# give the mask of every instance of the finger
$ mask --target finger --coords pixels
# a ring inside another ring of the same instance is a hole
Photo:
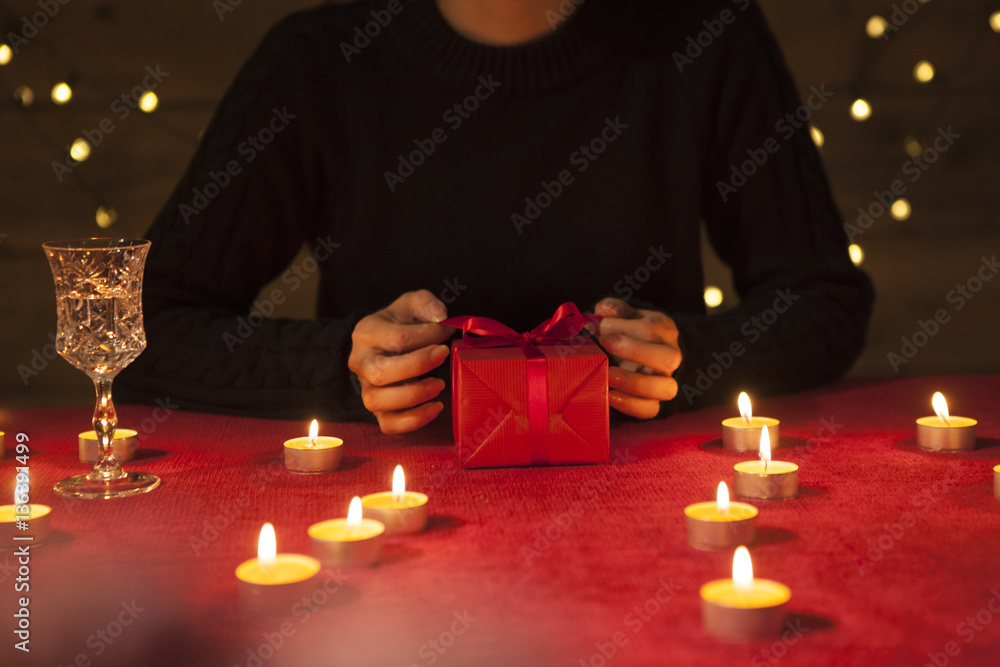
[[[433,399],[446,387],[445,381],[439,378],[426,378],[418,381],[384,387],[375,386],[366,383],[362,390],[363,403],[368,410],[375,413],[379,412],[398,411],[417,406]]]
[[[372,317],[361,321],[351,336],[356,344],[361,347],[374,348],[392,354],[399,354],[414,351],[424,347],[444,342],[454,334],[454,328],[432,323],[403,324],[381,317]]]
[[[672,345],[642,341],[622,334],[614,334],[600,338],[601,346],[609,353],[654,369],[662,374],[669,375],[679,367],[681,360],[681,354],[679,349]]]
[[[430,402],[402,412],[385,412],[376,414],[382,432],[386,434],[395,434],[408,432],[416,430],[424,426],[440,414],[444,407],[442,402]]]
[[[415,378],[425,374],[441,365],[448,355],[450,349],[445,345],[435,345],[398,355],[374,354],[360,361],[359,366],[354,372],[363,380],[380,387]]]
[[[624,393],[641,398],[651,398],[660,401],[670,400],[675,397],[678,389],[677,382],[673,378],[661,375],[648,375],[613,367],[609,369],[609,386]]]
[[[615,298],[606,298],[599,302],[595,308],[595,314],[607,317],[635,318],[639,316],[639,311],[622,300]]]
[[[660,402],[654,399],[642,398],[623,393],[619,391],[613,390],[609,392],[609,405],[620,412],[641,419],[649,419],[654,417],[659,413],[660,407]]]
[[[673,344],[677,341],[678,333],[673,320],[661,314],[654,313],[637,319],[611,318],[603,318],[599,324],[599,335],[604,336],[617,333],[624,334],[633,338],[650,342],[659,342]]]
[[[405,293],[398,298],[386,309],[397,322],[405,324],[416,323],[438,323],[447,318],[447,310],[444,304],[434,294],[427,290],[423,289]]]

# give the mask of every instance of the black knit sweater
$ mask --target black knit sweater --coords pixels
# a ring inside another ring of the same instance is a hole
[[[366,416],[346,361],[356,320],[390,303],[403,292],[424,287],[442,296],[451,315],[484,315],[526,331],[567,300],[589,310],[601,297],[616,296],[664,311],[678,323],[684,360],[675,375],[682,390],[663,413],[730,399],[742,387],[760,395],[802,389],[840,377],[863,347],[873,295],[870,280],[850,263],[837,210],[809,132],[793,82],[761,13],[749,0],[614,3],[588,0],[567,17],[550,15],[557,29],[536,41],[512,47],[482,46],[455,34],[430,0],[401,1],[388,5],[359,2],[298,12],[273,27],[226,93],[188,170],[147,235],[153,241],[143,289],[148,348],[117,382],[121,399],[147,400],[169,396],[184,407],[262,416],[354,419]],[[732,268],[741,303],[724,313],[705,315],[700,244],[701,222],[719,256]],[[302,279],[318,269],[320,280],[316,322],[264,318]],[[289,266],[303,242],[314,250],[314,258]],[[806,101],[815,107],[826,101],[827,91],[818,87]],[[281,287],[258,298],[260,288],[279,275]]]

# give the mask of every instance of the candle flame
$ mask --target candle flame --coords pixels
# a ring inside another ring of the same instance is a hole
[[[260,532],[258,543],[258,558],[261,568],[266,570],[274,566],[276,559],[276,537],[274,528],[271,523],[265,523]]]
[[[732,576],[735,588],[741,592],[749,592],[753,586],[753,572],[751,558],[748,550],[745,546],[741,546],[736,549],[733,560],[733,565]]]
[[[394,470],[392,481],[392,491],[393,501],[397,503],[402,503],[405,495],[405,477],[401,465],[397,465]]]
[[[730,500],[727,486],[725,482],[720,482],[717,491],[717,508],[720,513],[727,513],[730,508]]]
[[[763,425],[759,446],[759,455],[764,464],[764,470],[766,471],[768,463],[771,461],[771,450],[767,426]]]
[[[941,392],[935,392],[932,398],[932,405],[937,415],[946,425],[950,426],[951,424],[946,400]]]
[[[360,497],[356,496],[351,499],[346,522],[349,529],[355,529],[360,527],[362,519],[362,507]]]
[[[749,397],[746,392],[740,392],[738,399],[738,404],[741,416],[745,423],[749,425],[752,421],[752,411]]]
[[[318,436],[318,422],[315,418],[311,423],[309,429],[309,447],[316,447],[316,439]]]

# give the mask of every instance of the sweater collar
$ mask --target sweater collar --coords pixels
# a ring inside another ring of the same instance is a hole
[[[576,8],[565,17],[554,11],[549,17],[555,28],[552,32],[530,42],[509,46],[494,46],[479,44],[460,35],[447,23],[434,0],[412,0],[399,15],[394,33],[402,53],[417,67],[439,80],[465,90],[478,84],[479,77],[491,75],[504,85],[497,92],[506,97],[528,96],[568,87],[592,73],[614,53],[617,42],[627,23],[624,4],[605,0],[587,0],[576,6],[569,0],[565,4]]]

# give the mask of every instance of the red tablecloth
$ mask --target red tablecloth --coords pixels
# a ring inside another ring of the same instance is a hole
[[[30,555],[30,655],[13,650],[17,557],[0,551],[0,665],[19,665],[421,666],[426,665],[690,665],[997,664],[1000,654],[1000,504],[992,496],[992,466],[1000,461],[1000,377],[952,377],[843,383],[807,393],[756,402],[755,413],[781,419],[782,458],[800,464],[801,496],[793,501],[760,503],[760,539],[751,551],[757,576],[780,580],[792,588],[788,632],[772,640],[730,646],[702,634],[698,588],[708,580],[729,577],[732,553],[695,551],[685,541],[683,506],[712,498],[719,480],[732,481],[732,464],[750,457],[721,449],[720,421],[736,409],[724,406],[650,422],[612,421],[612,464],[548,468],[459,470],[446,415],[420,434],[384,436],[367,424],[324,425],[323,433],[343,436],[348,450],[340,471],[326,476],[288,475],[280,461],[282,440],[302,434],[306,424],[187,413],[174,407],[121,407],[120,426],[145,430],[140,459],[127,466],[161,475],[164,486],[147,495],[111,501],[66,501],[50,491],[54,481],[85,470],[76,455],[76,433],[89,428],[89,409],[0,412],[0,428],[7,432],[8,455],[0,465],[0,494],[11,496],[15,466],[10,449],[18,431],[30,437],[33,500],[53,506],[53,537]],[[403,464],[412,489],[427,492],[433,505],[430,527],[424,534],[387,539],[382,565],[361,571],[325,572],[326,589],[286,617],[249,617],[239,609],[234,567],[254,554],[261,523],[274,522],[281,552],[309,552],[308,524],[344,514],[350,497],[387,489],[394,464]],[[944,391],[955,414],[979,418],[979,449],[968,454],[931,454],[915,448],[914,419],[929,413],[933,390]]]

